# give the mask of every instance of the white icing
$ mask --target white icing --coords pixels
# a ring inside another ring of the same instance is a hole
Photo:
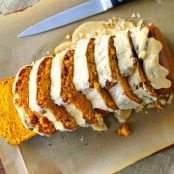
[[[146,52],[147,48],[147,44],[149,29],[146,27],[145,27],[141,29],[140,27],[135,27],[137,28],[134,28],[130,30],[131,34],[131,38],[133,43],[134,48],[137,54],[139,59],[145,59],[147,54]]]
[[[135,27],[133,23],[134,22],[126,21],[125,19],[117,18],[113,17],[115,18],[108,20],[110,21],[92,21],[86,22],[79,26],[74,32],[72,36],[72,39],[73,43],[76,43],[78,40],[88,38],[95,37],[101,35],[112,35],[112,37],[115,33],[115,32],[124,30],[129,29]]]
[[[69,113],[72,115],[70,116],[73,116],[77,123],[80,127],[88,127],[88,125],[85,121],[85,119],[83,119],[83,115],[81,111],[74,106],[76,105],[70,104],[66,105],[64,105],[64,106]]]
[[[149,29],[146,27],[145,27],[140,30],[140,28],[131,29],[131,36],[133,43],[135,49],[138,55],[138,58],[143,59],[144,69],[145,73],[153,88],[157,89],[164,88],[169,88],[171,85],[171,83],[166,77],[169,72],[167,69],[160,65],[159,60],[159,56],[160,52],[162,49],[162,44],[157,40],[153,38],[148,38]]]
[[[19,79],[19,75],[23,69],[24,69],[28,66],[31,66],[29,65],[25,65],[27,66],[23,66],[22,69],[21,67],[17,74],[14,81],[12,88],[13,96],[14,94],[13,102],[17,110],[19,116],[24,126],[29,129],[30,128],[31,128],[26,122],[26,117],[27,119],[28,115],[25,110],[23,106],[19,107],[16,103],[15,100],[19,98],[19,95],[15,92],[16,88],[16,85]]]
[[[114,45],[116,49],[118,62],[119,67],[120,71],[120,72],[123,76],[127,76],[131,74],[131,73],[134,68],[134,62],[131,48],[128,37],[128,31],[119,31],[121,32],[116,32],[115,34],[114,41]]]
[[[171,81],[166,78],[167,74],[168,76],[169,71],[165,68],[159,64],[159,54],[162,48],[162,44],[160,42],[153,38],[149,38],[148,41],[147,56],[145,60],[144,58],[144,68],[146,75],[148,79],[151,83],[152,87],[156,89],[165,88],[169,88],[171,85]]]
[[[95,63],[98,75],[98,79],[101,86],[104,87],[106,86],[106,82],[108,81],[112,81],[112,77],[111,72],[109,58],[109,50],[108,46],[109,44],[109,40],[110,36],[103,36],[99,37],[96,37],[95,40],[95,52],[94,50]]]
[[[134,109],[140,106],[140,105],[136,103],[130,99],[125,95],[123,90],[120,84],[119,85],[119,81],[115,86],[110,89],[109,90],[110,93],[116,104],[118,108],[123,109]]]
[[[27,128],[28,129],[33,128],[33,127],[26,123],[26,118],[27,120],[28,115],[26,111],[23,106],[19,107],[15,102],[15,99],[17,99],[17,97],[14,98],[14,103],[19,116],[22,122],[26,129]]]
[[[50,109],[46,108],[42,108],[38,105],[37,100],[37,76],[39,67],[42,62],[46,58],[43,58],[39,60],[34,64],[30,74],[29,85],[29,106],[31,110],[39,113],[46,117],[48,120],[52,122],[56,130],[65,131],[67,131],[68,130],[64,128],[63,124],[59,121],[56,120],[56,117]]]
[[[73,81],[75,85],[77,90],[82,90],[88,88],[89,88],[89,84],[88,79],[89,81],[89,75],[88,71],[87,62],[86,53],[89,41],[89,39],[84,39],[86,40],[82,40],[78,41],[76,47],[74,57],[74,74]]]
[[[99,131],[103,131],[107,130],[107,127],[103,121],[103,118],[99,118],[101,119],[97,121],[98,122],[94,124],[90,124],[90,125],[85,122],[85,119],[83,119],[83,113],[72,104],[67,104],[69,105],[64,105],[68,112],[73,116],[77,123],[80,127],[86,127],[90,126],[94,129],[92,130]]]
[[[37,61],[36,62],[33,66],[33,67],[30,73],[29,84],[29,109],[30,107],[32,111],[35,111],[40,113],[42,111],[42,107],[41,109],[40,107],[37,103],[37,98],[36,100],[37,96],[37,75],[40,64],[45,58],[43,58]]]
[[[99,131],[106,131],[107,129],[107,127],[105,123],[104,122],[104,121],[102,117],[99,121],[98,119],[98,122],[90,126],[94,129],[92,130]]]
[[[107,107],[105,102],[101,95],[97,89],[87,89],[89,90],[85,90],[84,92],[87,98],[91,101],[93,109],[94,108],[102,109],[104,110],[112,112],[113,111],[112,109]]]
[[[152,96],[148,91],[143,83],[143,86],[140,87],[139,84],[142,82],[141,77],[138,71],[138,70],[137,68],[134,72],[134,74],[130,77],[129,82],[129,84],[133,92],[138,98],[142,99],[145,103],[149,103],[153,102],[157,100],[157,98]]]
[[[19,106],[15,104],[15,106],[17,110],[19,116],[22,122],[25,127],[25,128],[30,129],[31,129],[38,134],[42,136],[48,136],[45,134],[40,132],[37,128],[38,127],[33,127],[33,126],[28,124],[27,122],[27,118],[29,118],[29,116],[24,108],[25,107],[19,107]]]
[[[130,33],[133,45],[135,50],[138,56],[138,46],[139,48],[138,43],[138,36],[140,31],[140,27],[136,27],[131,29],[130,28]]]
[[[51,78],[51,97],[54,102],[55,103],[59,105],[63,104],[63,102],[62,98],[60,94],[61,94],[61,69],[65,54],[67,53],[67,50],[66,50],[62,52],[57,54],[56,57],[53,58],[51,68],[51,76],[50,74]]]
[[[117,118],[120,123],[122,123],[126,122],[126,120],[130,117],[132,113],[132,109],[128,109],[124,110],[120,109],[114,112],[114,116]]]
[[[150,30],[146,27],[145,27],[141,29],[142,30],[138,32],[138,35],[136,39],[137,39],[138,47],[138,57],[142,59],[144,59],[145,58],[144,53],[144,49],[145,51],[147,46],[146,45],[148,37],[149,31]]]

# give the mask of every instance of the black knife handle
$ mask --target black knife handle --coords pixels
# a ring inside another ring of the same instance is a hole
[[[126,3],[132,0],[111,0],[111,2],[113,6],[117,6],[121,4]]]

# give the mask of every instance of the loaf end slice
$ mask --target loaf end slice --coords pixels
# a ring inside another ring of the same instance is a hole
[[[12,88],[14,80],[14,78],[8,78],[0,80],[0,137],[4,137],[9,144],[14,145],[19,145],[33,137],[37,135],[36,134],[34,131],[26,129],[21,121],[19,117],[16,109],[13,103],[13,99]]]

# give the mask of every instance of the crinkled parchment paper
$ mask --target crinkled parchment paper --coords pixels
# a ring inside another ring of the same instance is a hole
[[[5,167],[8,174],[28,173],[45,174],[99,174],[110,174],[115,172],[165,147],[174,143],[174,108],[172,103],[162,112],[151,111],[147,114],[140,113],[134,115],[129,120],[134,132],[132,136],[126,138],[117,136],[114,131],[119,125],[117,120],[111,116],[105,120],[109,126],[109,130],[103,133],[95,132],[90,129],[80,129],[74,132],[62,133],[58,133],[54,136],[50,138],[42,137],[36,137],[20,146],[15,148],[8,145],[1,139],[0,142],[0,155],[3,161]],[[20,67],[33,61],[38,59],[48,51],[52,51],[57,45],[65,41],[65,37],[68,33],[71,34],[76,27],[85,21],[110,19],[113,16],[128,18],[129,19],[133,13],[139,12],[148,23],[152,22],[158,26],[163,31],[173,55],[174,55],[174,31],[174,25],[172,21],[173,16],[174,2],[171,0],[166,0],[159,4],[156,0],[136,1],[132,2],[113,9],[101,14],[46,33],[17,40],[16,36],[25,29],[38,21],[81,2],[82,0],[67,1],[63,0],[43,0],[34,6],[24,11],[6,16],[0,16],[0,78],[15,75]]]

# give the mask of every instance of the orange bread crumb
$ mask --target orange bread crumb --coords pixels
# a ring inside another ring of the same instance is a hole
[[[121,136],[129,136],[133,133],[132,132],[129,125],[128,124],[124,124],[122,125],[121,125],[119,129],[117,131],[118,135]]]
[[[9,78],[1,80],[0,81],[0,104],[1,102],[0,109],[0,136],[5,138],[7,142],[8,143],[12,145],[18,145],[28,140],[36,135],[37,134],[33,131],[26,129],[20,119],[13,103],[13,100],[12,87],[14,80],[14,78]]]

